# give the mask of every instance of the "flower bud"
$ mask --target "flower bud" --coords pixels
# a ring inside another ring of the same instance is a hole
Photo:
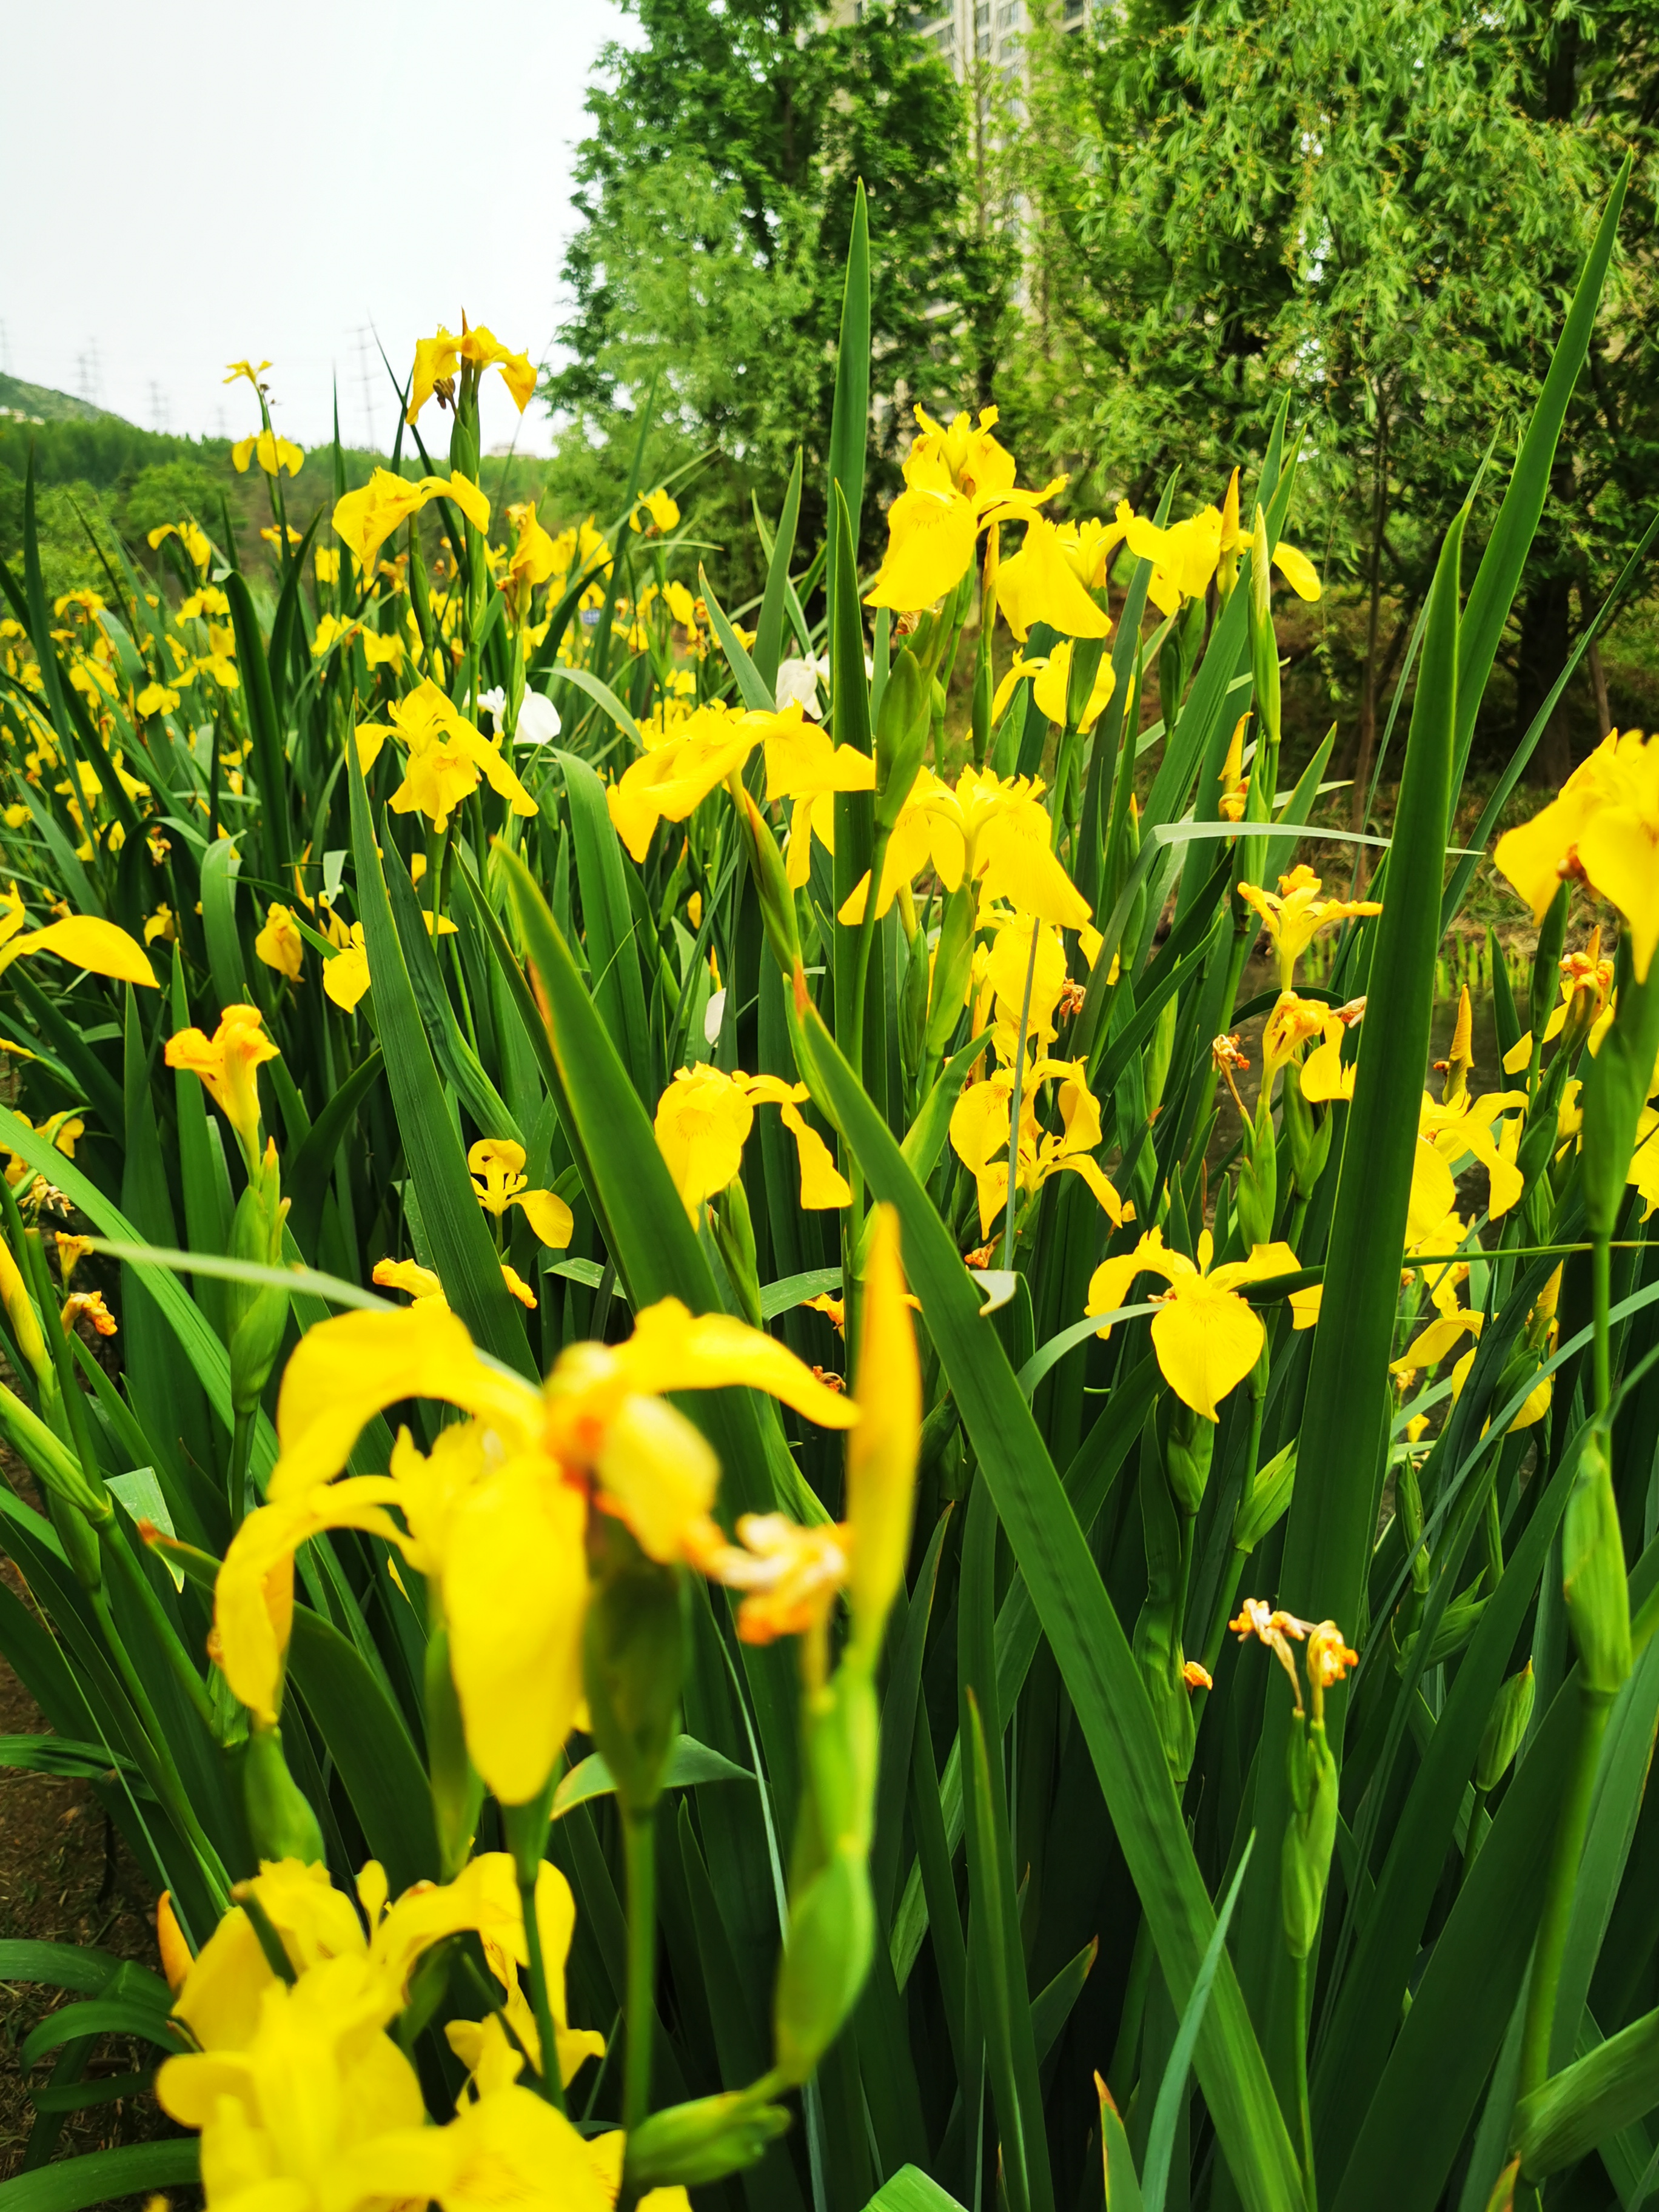
[[[3,1306],[18,1350],[41,1385],[55,1374],[46,1343],[40,1318],[17,1262],[5,1240],[0,1237],[0,1305]]]
[[[1293,1959],[1309,1957],[1316,1941],[1336,1830],[1339,1789],[1338,1775],[1322,1723],[1309,1723],[1299,1714],[1293,1719],[1287,1747],[1291,1808],[1285,1832],[1281,1859],[1281,1908],[1286,1945]]]
[[[854,1533],[849,1592],[855,1647],[871,1664],[878,1658],[889,1613],[903,1580],[909,1545],[921,1428],[921,1370],[900,1260],[899,1217],[890,1204],[878,1206],[863,1279],[854,1394],[861,1418],[847,1437],[845,1514]]]
[[[874,818],[877,831],[891,831],[915,783],[926,751],[932,721],[933,685],[931,676],[915,652],[901,652],[893,662],[882,696],[874,738],[876,768]]]
[[[1302,1091],[1297,1064],[1291,1063],[1284,1069],[1280,1094],[1282,1121],[1286,1137],[1294,1193],[1304,1200],[1310,1198],[1327,1164],[1332,1140],[1332,1118],[1328,1110],[1319,1111],[1307,1101]]]
[[[287,1766],[279,1726],[255,1727],[250,1732],[244,1754],[243,1780],[248,1831],[257,1860],[298,1859],[307,1865],[324,1863],[325,1854],[321,1832],[311,1804],[294,1781]]]
[[[1474,1778],[1475,1789],[1485,1794],[1495,1788],[1516,1757],[1528,1724],[1534,1703],[1535,1682],[1530,1658],[1524,1668],[1501,1685],[1488,1717],[1478,1753]]]
[[[1252,1247],[1272,1243],[1277,1201],[1276,1140],[1270,1102],[1265,1084],[1254,1121],[1246,1121],[1243,1127],[1243,1150],[1237,1192],[1237,1217],[1246,1243]]]
[[[1172,1407],[1165,1464],[1170,1488],[1181,1510],[1190,1516],[1197,1513],[1207,1483],[1217,1431],[1216,1422],[1203,1419],[1182,1401],[1176,1401]]]
[[[757,1256],[751,1215],[740,1170],[712,1203],[714,1237],[732,1285],[750,1325],[758,1329],[763,1325],[759,1300]]]
[[[1581,1688],[1588,1694],[1611,1697],[1621,1687],[1632,1668],[1632,1653],[1628,1589],[1623,1540],[1613,1491],[1607,1430],[1599,1428],[1591,1431],[1580,1454],[1562,1525],[1563,1589],[1581,1671]]]
[[[712,2182],[757,2163],[770,2143],[787,2130],[790,2117],[784,2108],[762,2100],[759,2085],[744,2091],[720,2094],[657,2111],[628,2136],[625,2174],[631,2187],[641,2189],[678,2185],[692,2186]]]
[[[928,1055],[938,1058],[948,1045],[963,1009],[971,969],[976,910],[975,894],[965,879],[945,900],[934,963],[926,1039]]]
[[[594,1585],[584,1626],[584,1680],[594,1743],[612,1774],[618,1806],[628,1817],[647,1816],[659,1799],[677,1735],[684,1647],[683,1579],[678,1570],[648,1559],[619,1522],[606,1515],[594,1515],[592,1540]]]
[[[1292,1497],[1297,1462],[1297,1444],[1294,1439],[1257,1472],[1250,1489],[1242,1500],[1235,1519],[1233,1541],[1235,1549],[1246,1556],[1256,1549],[1288,1509]]]
[[[790,888],[784,863],[770,829],[746,788],[734,780],[733,790],[742,801],[742,817],[751,871],[759,899],[766,937],[783,975],[792,977],[800,960],[794,896]]]
[[[860,1995],[873,1950],[875,1920],[866,1854],[843,1840],[792,1904],[787,1936],[778,1978],[775,2003],[775,2063],[778,2072],[792,2087],[805,2081],[851,2014]]]
[[[289,1312],[289,1293],[276,1285],[231,1283],[226,1286],[234,1411],[246,1415],[255,1410],[282,1346]],[[275,1144],[268,1140],[261,1173],[249,1182],[240,1198],[233,1224],[232,1255],[270,1268],[282,1264],[283,1228],[288,1207],[280,1193],[280,1175]]]

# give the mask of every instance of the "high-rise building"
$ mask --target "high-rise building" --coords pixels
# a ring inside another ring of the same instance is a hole
[[[910,11],[914,28],[947,62],[958,79],[965,78],[972,64],[987,64],[1013,81],[1022,70],[1022,40],[1028,23],[1027,0],[916,0]],[[1093,0],[1054,0],[1051,21],[1066,32],[1079,30],[1088,17]],[[863,13],[865,0],[832,0],[829,12],[833,21],[855,23]]]

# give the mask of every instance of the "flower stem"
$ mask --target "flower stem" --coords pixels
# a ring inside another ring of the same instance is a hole
[[[628,1936],[625,2057],[622,2117],[623,2130],[630,2135],[647,2116],[650,2104],[655,1974],[655,1836],[653,1814],[626,1814],[623,1826],[628,1900]]]
[[[1612,1701],[1604,1692],[1580,1692],[1577,1737],[1560,1804],[1544,1910],[1538,1933],[1528,1985],[1516,2095],[1518,2102],[1547,2080],[1558,1987],[1564,1960],[1580,1860],[1589,1820],[1600,1752]]]
[[[233,1528],[240,1527],[248,1510],[248,1483],[258,1413],[257,1407],[234,1412],[227,1486]]]
[[[520,1869],[520,1885],[531,1986],[531,1995],[541,2055],[541,2090],[546,2100],[562,2112],[565,2107],[556,2028],[551,2008],[544,1956],[536,1906],[536,1881],[525,1881],[522,1864]]]
[[[1305,2212],[1316,2212],[1316,2191],[1307,2063],[1308,1995],[1308,1963],[1305,1956],[1298,1956],[1293,1960],[1295,1975],[1294,2057],[1299,2147],[1303,2173]]]

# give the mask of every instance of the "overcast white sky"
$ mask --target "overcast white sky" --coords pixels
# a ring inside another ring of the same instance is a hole
[[[571,228],[570,171],[590,67],[604,41],[632,29],[609,0],[81,0],[81,5],[8,10],[6,161],[15,213],[0,238],[0,368],[85,397],[146,427],[236,437],[258,427],[252,392],[221,381],[231,358],[267,359],[276,427],[307,447],[330,436],[334,384],[347,441],[389,445],[397,405],[370,325],[402,378],[417,338],[466,314],[539,362],[562,316],[557,273]],[[485,447],[511,438],[517,418],[499,376],[483,387]],[[520,428],[520,449],[547,450],[548,418],[533,400]]]

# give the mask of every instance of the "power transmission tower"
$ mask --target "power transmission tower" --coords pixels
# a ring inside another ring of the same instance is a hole
[[[169,411],[167,398],[158,380],[152,379],[149,382],[149,398],[154,428],[161,431],[166,428]]]
[[[357,359],[364,447],[371,451],[376,450],[374,423],[374,396],[378,382],[378,373],[374,363],[372,325],[357,326],[353,334]]]

